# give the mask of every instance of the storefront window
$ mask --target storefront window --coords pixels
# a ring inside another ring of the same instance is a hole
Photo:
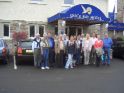
[[[4,24],[4,34],[3,32],[4,36],[9,37],[9,24]]]
[[[82,29],[81,28],[77,28],[79,29],[76,31],[78,31],[77,35],[81,35]]]
[[[55,27],[55,35],[58,35],[58,27]]]

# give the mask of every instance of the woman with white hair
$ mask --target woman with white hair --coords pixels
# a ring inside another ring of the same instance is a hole
[[[88,65],[89,63],[89,59],[92,46],[92,42],[90,38],[90,34],[86,34],[86,38],[84,42],[84,65]]]

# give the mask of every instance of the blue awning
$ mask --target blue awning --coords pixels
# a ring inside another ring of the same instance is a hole
[[[96,7],[92,5],[86,4],[81,4],[74,6],[58,13],[53,16],[52,16],[48,18],[48,23],[51,23],[56,21],[60,19],[67,20],[67,21],[70,20],[77,20],[90,22],[99,23],[108,23],[109,19],[110,18],[107,18],[101,10]]]

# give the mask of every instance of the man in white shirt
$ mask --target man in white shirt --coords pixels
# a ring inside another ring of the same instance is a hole
[[[41,45],[40,47],[41,40],[40,35],[41,34],[37,33],[32,43],[32,48],[34,55],[34,66],[36,67],[40,67],[41,61]]]

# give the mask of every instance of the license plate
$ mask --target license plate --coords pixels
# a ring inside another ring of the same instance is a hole
[[[30,50],[26,50],[26,53],[32,53],[34,51]]]

